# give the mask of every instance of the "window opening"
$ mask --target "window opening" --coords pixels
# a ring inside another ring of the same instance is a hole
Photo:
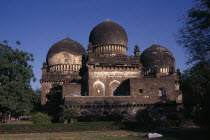
[[[160,97],[163,96],[163,88],[159,88],[158,93],[159,98]]]
[[[143,93],[143,89],[139,89],[139,93],[142,94]]]

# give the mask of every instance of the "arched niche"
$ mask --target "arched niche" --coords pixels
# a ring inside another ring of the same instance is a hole
[[[100,81],[95,81],[93,85],[93,91],[95,96],[105,96],[105,85]]]
[[[121,94],[120,92],[121,92],[119,88],[119,86],[121,83],[119,81],[115,80],[114,79],[111,83],[110,81],[109,88],[110,86],[111,96],[117,96]]]

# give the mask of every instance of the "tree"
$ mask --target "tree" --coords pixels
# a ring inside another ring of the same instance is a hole
[[[35,95],[35,99],[33,101],[34,107],[32,111],[33,112],[37,112],[41,111],[41,89],[37,88],[38,89],[34,90]]]
[[[178,44],[186,48],[186,51],[189,57],[188,62],[189,63],[203,61],[210,63],[210,0],[196,0],[200,2],[196,4],[195,7],[191,8],[187,13],[187,17],[188,18],[184,19],[184,24],[179,31]]]
[[[203,125],[210,125],[210,119],[209,121],[210,115],[210,64],[206,62],[203,61],[196,64],[191,68],[190,68],[183,73],[182,75],[182,79],[181,83],[184,94],[184,102],[185,108],[191,112],[193,116],[197,121],[199,123]]]
[[[58,84],[52,84],[52,88],[50,89],[50,93],[47,95],[48,101],[53,103],[57,106],[60,106],[58,105],[62,104],[62,86]]]
[[[64,106],[63,106],[61,111],[59,115],[61,117],[59,118],[61,122],[66,122],[67,120],[67,123],[72,123],[74,120],[79,114],[78,108],[74,105],[70,105],[68,104]]]
[[[52,116],[52,122],[58,122],[59,120],[59,113],[61,108],[59,107],[63,104],[62,93],[62,86],[58,84],[54,84],[56,83],[52,84],[52,88],[50,90],[49,94],[46,95],[48,96],[46,96],[48,100],[44,106],[44,107],[46,111],[44,112],[48,114],[48,115]]]
[[[34,108],[34,104],[33,104],[37,97],[36,96],[30,84],[31,80],[35,81],[36,80],[33,73],[32,66],[28,63],[33,61],[33,55],[27,52],[22,51],[18,49],[14,49],[7,44],[9,43],[5,40],[6,41],[0,42],[0,113],[2,117],[3,117],[5,113],[14,114],[29,114],[32,109]],[[19,40],[16,44],[20,44]],[[2,121],[4,119],[1,119],[1,123]]]
[[[198,122],[203,125],[210,125],[210,121],[209,121],[208,117],[210,117],[209,107],[210,97],[210,82],[209,84],[210,78],[210,0],[196,0],[196,5],[192,8],[188,10],[186,19],[184,19],[184,24],[181,28],[179,33],[178,44],[186,48],[186,53],[189,55],[187,64],[195,64],[190,68],[188,69],[180,76],[181,80],[181,87],[183,91],[184,103],[185,109],[188,110],[197,121]]]

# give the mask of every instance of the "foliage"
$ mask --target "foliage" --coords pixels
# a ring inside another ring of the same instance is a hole
[[[123,120],[124,118],[125,117],[121,114],[119,113],[121,112],[114,112],[107,116],[108,119],[106,120],[110,121],[114,121],[119,122]]]
[[[79,111],[77,107],[75,105],[71,105],[67,104],[68,105],[63,106],[61,111],[59,115],[60,117],[59,118],[61,122],[63,122],[67,121],[68,123],[72,123],[75,118],[79,115]]]
[[[33,73],[32,67],[29,63],[33,61],[33,55],[27,52],[18,49],[14,49],[7,44],[9,43],[5,40],[6,41],[0,42],[0,102],[0,113],[3,114],[7,113],[14,114],[29,114],[32,109],[33,111],[35,101],[37,97],[34,93],[33,89],[32,89],[30,84],[31,80],[36,80]],[[21,42],[17,42],[18,45]]]
[[[51,123],[51,120],[52,118],[46,114],[39,112],[34,114],[33,113],[32,120],[34,124],[47,124]]]
[[[210,125],[210,120],[209,122],[210,114],[210,65],[206,62],[200,62],[196,64],[191,68],[187,70],[182,74],[182,78],[181,83],[184,94],[184,104],[186,109],[191,111],[193,116],[199,123],[207,125]]]
[[[49,101],[51,101],[59,105],[62,99],[62,86],[61,86],[58,84],[52,84],[52,89],[51,87],[50,92],[47,97]]]
[[[148,109],[144,109],[146,110],[141,110],[136,113],[135,117],[137,121],[142,122],[151,121],[152,119],[149,113]]]
[[[166,120],[162,121],[148,121],[145,123],[138,122],[134,121],[128,122],[83,122],[77,122],[70,124],[53,123],[51,124],[14,124],[0,125],[0,134],[12,134],[33,133],[43,133],[62,132],[77,132],[92,131],[96,131],[117,130],[136,130],[140,129],[146,131],[153,132],[154,130],[157,131],[157,128],[173,128],[179,126],[180,127],[192,126],[194,125],[192,121],[190,120]]]
[[[118,124],[117,124],[114,122],[75,122],[77,123],[67,124],[61,124],[57,123],[49,124],[18,124],[4,125],[0,125],[0,134],[12,134],[31,133],[39,133],[56,132],[68,132],[81,131],[79,132],[86,131],[95,131],[114,130],[118,130],[122,128],[122,125]]]
[[[34,90],[34,91],[36,99],[35,97],[34,102],[34,110],[33,108],[32,112],[39,112],[41,109],[41,90],[39,89],[38,89]]]
[[[58,122],[59,120],[60,107],[63,103],[62,96],[62,86],[61,86],[58,84],[52,84],[52,88],[50,90],[49,94],[47,94],[47,97],[48,101],[46,103],[45,107],[46,113],[53,117],[53,121],[52,119],[53,122]]]
[[[186,51],[189,56],[188,63],[196,62],[201,61],[205,61],[209,63],[210,63],[210,15],[210,1],[208,0],[197,0],[200,2],[198,3],[197,3],[195,7],[191,8],[187,13],[187,17],[184,21],[184,24],[180,30],[179,33],[178,43],[184,47],[185,49],[186,47]]]
[[[196,5],[187,12],[187,18],[184,22],[184,26],[180,29],[178,43],[184,47],[189,55],[188,63],[193,63],[194,61],[194,66],[185,71],[180,77],[181,79],[181,87],[183,91],[185,109],[189,111],[193,117],[197,120],[197,122],[203,125],[210,125],[209,116],[210,118],[210,110],[209,106],[210,102],[210,49],[210,0],[197,0]]]
[[[121,112],[114,112],[109,115],[102,115],[88,114],[84,114],[78,117],[77,118],[78,121],[81,122],[92,122],[103,121],[108,121],[106,122],[111,121],[119,122],[125,119],[123,115],[121,114],[119,113]]]

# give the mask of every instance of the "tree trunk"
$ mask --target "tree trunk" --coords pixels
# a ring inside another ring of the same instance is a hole
[[[8,119],[8,123],[10,123],[11,118],[11,114],[9,112]]]
[[[74,118],[70,118],[70,122],[69,120],[70,124],[74,122]]]
[[[3,111],[1,114],[0,120],[1,124],[3,124],[4,116],[5,113]]]
[[[64,120],[64,124],[67,124],[69,122],[66,120]]]
[[[2,116],[2,112],[0,112],[0,122],[2,125],[2,118],[3,120]]]

